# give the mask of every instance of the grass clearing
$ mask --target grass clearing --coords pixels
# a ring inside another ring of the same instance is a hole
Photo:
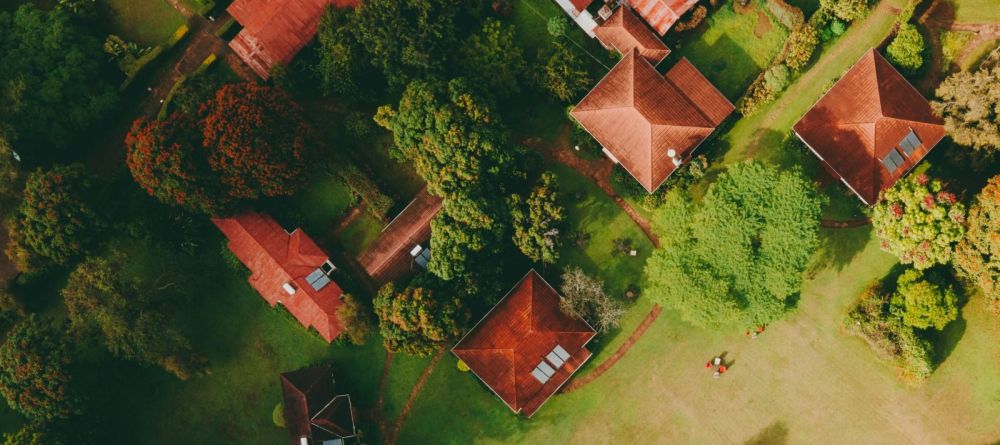
[[[1000,40],[993,39],[984,41],[976,47],[969,51],[964,60],[961,61],[960,69],[963,71],[967,71],[978,68],[978,67],[993,51],[997,50]]]
[[[950,71],[957,62],[956,58],[959,54],[971,41],[976,34],[966,31],[945,30],[941,32],[940,37],[942,49],[941,50],[941,69],[944,74]]]
[[[993,23],[1000,22],[1000,11],[995,0],[950,0],[949,3],[954,7],[954,18],[957,23]]]
[[[355,257],[365,250],[378,236],[381,232],[384,226],[383,222],[365,212],[364,212],[343,230],[337,237],[339,244],[347,254]]]
[[[185,24],[184,18],[164,0],[99,0],[98,5],[110,24],[110,32],[141,46],[155,46],[165,42],[172,36],[179,26]]]
[[[758,23],[758,12],[762,7],[755,3],[752,9],[743,15],[734,11],[731,3],[726,3],[717,10],[709,13],[706,26],[699,27],[697,31],[685,35],[673,45],[669,45],[673,50],[670,57],[675,60],[680,57],[685,57],[703,73],[726,97],[735,102],[761,71],[770,65],[771,61],[780,51],[789,32],[768,14],[765,16],[772,26],[759,38],[753,32]],[[672,66],[674,63],[666,62],[662,66]]]

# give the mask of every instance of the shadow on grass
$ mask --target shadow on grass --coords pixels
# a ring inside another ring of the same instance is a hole
[[[871,236],[871,226],[859,227],[861,228],[843,229],[821,229],[819,233],[820,237],[819,246],[816,251],[815,255],[817,259],[808,270],[811,277],[825,268],[834,268],[837,272],[841,270],[852,262],[857,255],[865,248]]]
[[[784,422],[780,421],[776,421],[762,430],[755,436],[743,443],[746,445],[783,445],[787,443],[788,439],[788,429]]]
[[[969,296],[946,267],[939,266],[930,270],[930,274],[937,275],[938,279],[955,288],[958,293],[958,314],[956,319],[949,323],[940,332],[929,328],[924,335],[934,344],[934,365],[936,369],[947,360],[959,342],[963,338],[968,322],[964,319],[962,310],[969,301]]]

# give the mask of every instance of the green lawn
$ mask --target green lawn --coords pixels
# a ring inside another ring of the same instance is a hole
[[[694,33],[684,35],[672,48],[671,61],[683,56],[693,64],[724,94],[733,101],[740,97],[745,89],[781,50],[788,31],[766,13],[760,18],[757,11],[764,12],[759,5],[745,14],[736,13],[730,3],[725,3],[709,15],[704,26]],[[770,29],[759,37],[754,33],[760,19],[769,24]],[[667,62],[663,65],[672,66],[672,62]]]
[[[383,229],[385,224],[367,213],[363,213],[358,218],[349,225],[338,235],[337,240],[346,253],[352,256],[356,256],[362,252],[376,239]]]
[[[285,224],[293,222],[315,236],[320,236],[341,219],[349,209],[357,203],[357,199],[346,185],[337,177],[328,173],[321,173],[314,176],[304,189],[290,199],[285,199],[273,206],[271,213],[277,215],[285,214],[290,215],[292,220]]]
[[[961,23],[993,23],[1000,22],[1000,9],[995,0],[949,0],[954,8],[954,17],[956,22]]]
[[[153,46],[163,43],[171,37],[179,26],[185,24],[184,18],[164,0],[99,0],[98,4],[110,23],[110,32],[118,35],[128,41],[136,43],[141,46]]]

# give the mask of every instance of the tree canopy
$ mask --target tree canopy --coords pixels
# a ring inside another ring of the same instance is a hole
[[[915,25],[906,23],[901,25],[896,35],[886,49],[887,57],[890,62],[904,72],[909,73],[916,73],[923,64],[924,60],[925,43],[923,37]]]
[[[577,99],[579,95],[591,88],[594,83],[583,60],[576,53],[573,49],[563,44],[556,44],[540,74],[540,84],[555,97],[563,102],[569,102]]]
[[[965,237],[956,246],[954,262],[958,270],[982,289],[993,312],[1000,314],[1000,176],[994,176],[979,194],[970,209],[967,220]]]
[[[111,259],[103,258],[90,258],[80,263],[70,275],[67,285],[62,291],[72,329],[81,335],[97,334],[109,351],[119,357],[136,361],[144,365],[153,364],[161,366],[182,380],[205,369],[206,363],[201,357],[193,353],[188,340],[173,324],[166,312],[162,296],[153,288],[123,274],[123,258],[113,255]]]
[[[16,215],[10,220],[8,226],[10,238],[7,248],[7,255],[22,272],[35,272],[53,266],[65,264],[72,259],[86,253],[92,249],[104,224],[103,218],[95,211],[95,193],[90,176],[81,164],[71,166],[59,165],[50,170],[38,170],[32,173],[26,181],[23,200]]]
[[[882,249],[897,256],[903,264],[911,264],[918,269],[925,269],[937,264],[945,264],[951,261],[955,244],[961,240],[964,234],[965,208],[953,193],[945,191],[941,181],[931,179],[922,174],[907,177],[896,182],[894,186],[884,192],[872,212],[872,222],[877,235],[881,240]]]
[[[362,99],[370,90],[373,76],[377,75],[370,62],[365,49],[355,32],[355,13],[352,9],[328,8],[318,25],[317,38],[319,45],[319,60],[316,69],[325,92],[352,99]]]
[[[0,389],[8,404],[31,420],[42,422],[64,419],[77,412],[79,400],[71,385],[72,378],[67,369],[70,362],[60,329],[50,322],[35,315],[30,315],[11,330],[4,342],[0,346]]]
[[[938,100],[930,102],[933,108],[944,120],[945,128],[949,136],[959,144],[980,149],[1000,150],[1000,82],[995,81],[1000,77],[1000,66],[987,69],[981,69],[973,72],[961,71],[948,76],[938,87],[935,93]]]
[[[919,329],[934,328],[940,331],[950,322],[958,317],[957,294],[953,287],[944,283],[943,279],[937,274],[926,274],[920,270],[909,269],[900,276],[897,281],[897,290],[891,301],[892,309],[903,321],[906,325]]]
[[[51,150],[63,150],[83,132],[107,117],[108,113],[117,107],[118,100],[117,91],[102,71],[106,60],[100,43],[67,8],[39,9],[29,3],[10,13],[0,10],[0,79],[0,120],[7,124],[7,129],[0,128],[0,139],[7,139],[15,150],[28,161],[55,160],[60,153]]]
[[[779,318],[786,310],[788,299],[800,290],[806,265],[818,242],[819,215],[824,201],[815,188],[799,171],[783,171],[773,166],[757,162],[746,162],[731,166],[710,186],[700,206],[676,192],[671,193],[654,224],[665,248],[656,250],[647,263],[646,271],[651,287],[649,294],[663,303],[679,310],[686,320],[706,326],[729,321],[741,321],[749,325],[761,325]]]
[[[523,51],[514,40],[514,28],[491,18],[484,22],[481,31],[470,36],[461,48],[458,63],[462,74],[481,94],[499,98],[506,98],[520,92],[526,70],[526,63],[523,57]]]
[[[426,356],[444,345],[444,343],[457,337],[460,333],[460,325],[468,319],[468,314],[458,299],[441,296],[427,287],[411,286],[398,292],[393,284],[389,283],[379,291],[373,302],[375,312],[378,318],[380,333],[388,350]]]
[[[558,258],[558,251],[561,228],[566,215],[565,209],[559,202],[559,194],[556,175],[551,172],[545,172],[530,192],[526,199],[516,193],[510,197],[511,222],[514,234],[513,239],[515,244],[523,254],[535,262],[549,264],[554,264]]]
[[[586,274],[579,267],[570,267],[563,273],[561,289],[563,297],[560,302],[560,308],[562,312],[573,317],[580,317],[591,323],[598,332],[606,332],[618,326],[619,320],[626,310],[622,304],[608,296],[604,288],[603,282]]]

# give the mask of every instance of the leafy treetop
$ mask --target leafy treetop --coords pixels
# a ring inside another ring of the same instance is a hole
[[[937,264],[945,264],[951,261],[955,244],[964,237],[965,208],[953,193],[945,191],[942,182],[922,175],[913,175],[898,181],[894,186],[884,192],[878,204],[873,208],[872,223],[881,242],[882,249],[897,256],[903,264],[912,264],[918,269],[925,269]]]

